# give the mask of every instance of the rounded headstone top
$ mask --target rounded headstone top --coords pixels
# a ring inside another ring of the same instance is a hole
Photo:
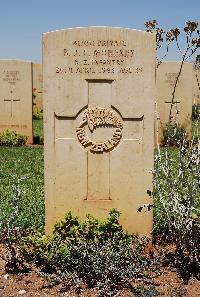
[[[150,35],[156,35],[155,33],[147,32],[145,31],[132,28],[120,27],[102,26],[90,26],[86,27],[77,27],[67,28],[59,29],[47,32],[44,32],[43,35],[50,34],[54,34],[59,32],[68,31],[80,31],[89,30],[94,31],[92,30],[99,31],[111,30],[114,31],[127,31],[135,33],[136,32],[143,34]]]

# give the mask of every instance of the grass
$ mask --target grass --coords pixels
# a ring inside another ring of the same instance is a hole
[[[44,225],[44,187],[43,174],[44,170],[43,159],[43,147],[0,147],[0,223],[7,219],[12,211],[12,203],[14,192],[14,186],[16,186],[18,179],[25,176],[27,179],[20,183],[21,196],[20,209],[20,215],[18,219],[19,225],[26,228],[29,227],[34,227],[38,228]],[[39,120],[33,120],[34,138],[43,137],[43,119]]]
[[[33,126],[34,136],[43,136],[43,120],[41,119],[39,120],[33,120]]]
[[[44,143],[40,140],[43,139],[43,119],[36,119],[38,120],[33,120],[33,129],[34,133],[33,131],[34,143],[36,144],[40,144]]]
[[[29,148],[31,147],[15,147],[11,148],[7,147],[0,147],[0,222],[5,220],[9,215],[12,210],[13,186],[16,185],[18,179],[23,176],[28,178],[20,184],[21,193],[20,214],[18,221],[20,225],[26,228],[31,226],[37,228],[44,225],[44,203],[43,164],[43,148],[41,147]]]

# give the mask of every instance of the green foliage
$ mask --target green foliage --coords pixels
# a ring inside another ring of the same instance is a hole
[[[21,240],[19,244],[20,245],[24,255],[26,259],[26,261],[34,263],[38,265],[44,265],[49,271],[54,270],[53,266],[55,263],[56,254],[53,254],[60,250],[61,248],[61,243],[60,238],[56,238],[53,236],[45,236],[44,233],[44,229],[40,228],[40,229],[32,231],[29,232],[26,236],[21,238]],[[52,269],[51,267],[52,264]]]
[[[26,141],[27,141],[27,137],[16,132],[17,131],[11,131],[7,130],[5,131],[0,133],[0,146],[21,146],[25,145]]]
[[[70,245],[66,252],[61,255],[65,256],[58,259],[60,273],[58,274],[62,282],[66,282],[66,285],[70,279],[75,286],[76,286],[83,282],[90,288],[96,287],[99,292],[99,296],[114,296],[121,289],[131,287],[129,281],[134,278],[141,277],[143,273],[143,267],[147,264],[147,260],[136,252],[136,250],[132,248],[131,244],[124,243],[122,244],[117,236],[115,236],[108,241],[92,243],[81,242],[75,245]]]
[[[192,119],[193,121],[198,120],[200,121],[200,104],[195,104],[197,105],[193,105],[192,108]]]
[[[154,224],[155,232],[164,234],[165,230],[169,230],[170,234],[174,236],[177,244],[177,253],[176,262],[182,270],[188,273],[195,261],[190,260],[198,257],[197,250],[198,241],[200,237],[197,232],[199,224],[198,217],[200,207],[199,168],[194,147],[188,148],[186,145],[181,154],[178,148],[161,149],[162,158],[159,160],[159,154],[155,155],[154,192]],[[43,231],[32,232],[23,240],[24,248],[26,245],[26,257],[50,271],[54,268],[61,271],[61,259],[67,259],[75,255],[74,248],[87,256],[87,250],[94,249],[99,258],[101,249],[104,244],[112,241],[115,235],[116,240],[116,244],[127,246],[130,241],[130,237],[122,231],[118,223],[119,213],[113,210],[107,220],[101,221],[89,216],[83,223],[77,218],[69,214],[60,222],[55,225],[54,231],[51,236],[44,236]],[[20,177],[26,177],[26,181],[21,184],[21,198],[19,204],[20,211],[16,221],[16,228],[34,228],[41,229],[44,225],[44,206],[43,171],[43,148],[30,148],[24,147],[18,148],[0,147],[0,193],[1,197],[0,204],[0,222],[5,222],[10,216],[13,210],[12,202],[13,192],[13,186]],[[66,282],[70,279],[74,282],[74,277],[72,271],[62,272]],[[142,244],[137,246],[138,257],[146,261],[142,251]],[[190,200],[192,203],[192,212],[186,212]],[[111,255],[118,255],[115,248],[114,252],[110,246],[109,250]],[[101,260],[95,259],[91,256],[94,261],[91,266]],[[182,168],[186,169],[185,176],[181,173]],[[173,202],[176,195],[179,202]],[[189,194],[192,189],[192,201]],[[133,242],[134,254],[136,250]],[[16,237],[21,239],[21,235]],[[70,267],[74,267],[73,262]],[[60,280],[63,275],[59,275]]]
[[[34,144],[40,144],[40,145],[44,144],[43,126],[43,120],[41,119],[36,119],[38,120],[33,120],[33,124]]]
[[[15,244],[17,236],[19,233],[19,229],[17,225],[17,219],[20,212],[21,187],[20,187],[22,182],[26,180],[25,176],[20,178],[19,179],[18,178],[13,186],[13,195],[11,200],[10,203],[12,211],[11,212],[7,219],[5,220],[0,221],[0,227],[1,235],[0,240],[5,244],[7,251],[3,257],[3,258],[5,262],[5,270],[8,272],[16,273],[25,269],[23,258]]]
[[[199,120],[196,120],[192,122],[192,139],[193,143],[198,144],[200,137],[200,117]]]
[[[53,252],[54,247],[62,246],[63,243],[68,245],[72,244],[76,244],[82,242],[92,243],[97,242],[102,242],[107,240],[111,240],[117,234],[122,242],[126,242],[131,241],[131,236],[122,230],[122,228],[118,221],[120,214],[117,210],[113,209],[109,213],[107,220],[96,219],[90,215],[86,215],[86,219],[83,223],[77,217],[72,215],[71,212],[67,213],[61,221],[56,223],[53,230],[53,234],[49,236],[43,236],[42,232],[36,233],[32,238],[32,234],[30,238],[34,243],[31,248],[36,247],[33,253],[31,253],[31,258],[37,262],[41,262],[40,257],[43,257],[44,263],[48,265],[48,259],[51,259],[51,254],[47,255],[49,250],[55,258],[55,251]],[[40,245],[39,254],[36,251]],[[39,255],[39,258],[37,258],[36,254]],[[48,248],[50,244],[51,248]],[[41,249],[41,248],[43,249],[43,254]]]
[[[185,137],[186,139],[186,132],[184,127],[178,124],[167,123],[163,128],[163,132],[162,145],[167,146],[179,146],[181,142],[182,142]]]
[[[155,286],[150,286],[146,287],[143,285],[139,285],[134,291],[135,296],[140,297],[149,297],[158,296],[161,294],[156,290]]]
[[[94,219],[92,216],[88,215],[85,221],[81,222],[78,218],[68,213],[63,220],[56,224],[52,235],[46,236],[39,232],[25,237],[21,240],[21,247],[26,260],[33,262],[55,276],[67,289],[68,285],[73,284],[78,290],[83,283],[90,288],[96,288],[99,292],[99,296],[113,296],[121,289],[126,288],[131,286],[129,281],[134,278],[141,277],[144,275],[144,270],[150,264],[151,260],[149,256],[144,252],[147,240],[132,236],[123,231],[118,221],[120,215],[118,211],[113,209],[106,220]]]
[[[43,110],[42,109],[38,109],[34,111],[33,114],[33,119],[38,120],[44,119],[43,118]]]
[[[200,168],[199,164],[200,156],[199,144],[193,144],[190,148],[185,141],[179,148],[169,149],[164,149],[157,152],[155,160],[154,181],[154,203],[155,207],[154,212],[154,228],[155,232],[163,235],[163,237],[167,235],[173,237],[176,244],[176,261],[181,273],[185,277],[196,271],[199,267],[200,260],[199,256],[200,236],[199,232],[200,222]]]
[[[71,212],[67,213],[64,219],[59,222],[55,224],[53,233],[57,236],[60,235],[62,240],[66,240],[72,242],[84,241],[89,242],[95,242],[101,240],[105,240],[111,238],[118,232],[122,232],[122,228],[119,224],[119,219],[120,213],[114,209],[110,211],[110,212],[108,217],[106,221],[96,219],[90,215],[87,215],[85,222],[81,223],[78,219],[78,217],[73,217]]]
[[[44,197],[43,166],[43,148],[37,147],[38,148],[28,147],[0,147],[0,198],[0,222],[5,222],[10,216],[13,210],[12,203],[13,191],[14,191],[13,187],[16,183],[16,181],[22,177],[26,177],[26,182],[21,184],[21,196],[19,204],[20,212],[17,218],[17,226],[26,228],[33,227],[38,228],[44,225]]]
[[[157,150],[155,154],[154,187],[154,229],[156,233],[161,233],[167,229],[175,233],[175,223],[178,223],[178,219],[181,219],[185,207],[188,205],[192,211],[190,214],[195,217],[199,214],[200,206],[200,186],[198,153],[198,146],[187,148],[181,150],[178,148],[172,148],[162,149],[160,153]],[[176,203],[175,198],[183,205],[182,211],[177,215],[175,212]]]

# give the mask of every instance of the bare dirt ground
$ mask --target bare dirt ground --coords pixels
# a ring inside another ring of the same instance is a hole
[[[7,274],[5,270],[5,262],[0,257],[0,297],[14,297],[18,296],[33,297],[37,296],[42,297],[54,296],[59,297],[96,297],[99,295],[93,290],[83,289],[81,293],[77,294],[72,288],[67,292],[62,292],[62,283],[56,286],[52,286],[50,282],[39,275],[37,268],[33,267],[31,272],[27,273],[19,274]],[[155,286],[157,291],[161,294],[158,296],[169,297],[179,297],[183,296],[188,297],[200,297],[200,281],[194,278],[191,278],[188,283],[184,283],[175,268],[167,267],[161,267],[159,273],[160,275],[153,279],[151,283],[144,285],[151,285]],[[118,297],[130,297],[135,295],[129,291],[122,291],[124,292],[119,292]],[[0,245],[0,253],[5,252],[4,248]],[[132,283],[134,287],[139,284],[138,280],[137,283],[133,281]],[[143,296],[154,296],[152,295],[140,295]]]

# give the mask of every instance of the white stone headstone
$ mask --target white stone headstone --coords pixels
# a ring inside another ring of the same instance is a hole
[[[46,230],[49,231],[57,220],[61,219],[65,213],[69,211],[83,219],[88,212],[96,217],[106,217],[110,209],[115,208],[121,212],[121,222],[126,230],[143,234],[149,234],[152,229],[152,211],[136,212],[141,205],[152,203],[147,191],[152,189],[152,174],[150,170],[153,166],[153,128],[155,88],[155,35],[148,33],[129,29],[101,27],[90,27],[61,30],[44,34],[43,43],[44,104],[45,116],[44,122],[45,142],[45,182],[46,216]]]
[[[15,131],[28,137],[27,143],[32,143],[33,138],[32,123],[32,63],[30,62],[14,60],[0,60],[0,132],[7,130]]]

